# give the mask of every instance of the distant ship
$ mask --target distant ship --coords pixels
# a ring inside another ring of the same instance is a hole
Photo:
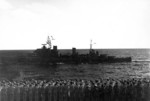
[[[90,64],[107,63],[115,63],[128,62],[132,62],[132,58],[130,57],[123,57],[109,56],[106,54],[99,54],[99,52],[93,49],[92,46],[92,39],[90,43],[90,48],[88,53],[86,54],[80,54],[78,53],[76,48],[72,48],[72,53],[70,54],[63,54],[56,48],[58,47],[54,45],[52,49],[52,43],[53,37],[49,37],[49,35],[45,44],[41,44],[43,45],[42,48],[38,49],[37,49],[31,53],[27,55],[22,55],[24,56],[19,55],[14,57],[3,57],[1,60],[2,64],[27,64],[32,65],[30,64],[39,65],[47,65],[64,64]]]
[[[132,60],[132,58],[130,57],[123,57],[109,56],[106,54],[99,54],[99,52],[94,50],[93,48],[92,50],[92,40],[91,40],[89,52],[88,54],[80,54],[75,50],[77,50],[76,48],[72,48],[72,54],[68,55],[66,54],[62,54],[58,52],[57,47],[58,46],[53,46],[53,50],[52,48],[52,44],[49,36],[48,36],[46,44],[41,44],[43,45],[42,48],[38,49],[35,50],[32,55],[32,63],[42,64],[44,65],[53,64],[57,64],[61,63],[66,64],[86,64],[86,63],[90,64],[107,63],[112,63],[127,62],[131,62]],[[48,47],[45,46],[48,45]]]

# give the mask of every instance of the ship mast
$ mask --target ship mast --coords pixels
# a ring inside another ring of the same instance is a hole
[[[47,41],[47,45],[48,43],[50,50],[52,45],[52,44],[49,36],[48,36]]]
[[[52,40],[56,40],[51,36],[51,38],[50,40],[50,37],[48,36],[46,44],[47,43],[48,44],[50,49],[52,48],[52,44],[51,40],[52,39]]]
[[[90,50],[92,50],[92,40],[90,40]]]
[[[92,40],[90,40],[90,50],[92,50],[92,45],[97,43],[92,43]]]

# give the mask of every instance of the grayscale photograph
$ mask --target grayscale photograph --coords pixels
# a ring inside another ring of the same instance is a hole
[[[0,101],[150,101],[150,26],[150,0],[0,0]]]

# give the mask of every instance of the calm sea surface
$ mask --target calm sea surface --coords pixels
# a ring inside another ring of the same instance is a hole
[[[149,78],[150,76],[150,49],[97,49],[95,50],[99,52],[99,54],[107,54],[111,56],[123,57],[127,57],[131,56],[133,61],[130,63],[109,63],[101,64],[103,63],[97,64],[89,64],[71,65],[63,64],[55,66],[55,67],[50,66],[49,68],[32,66],[28,65],[10,65],[6,68],[11,68],[13,72],[14,71],[19,73],[18,77],[14,77],[17,78],[40,78],[45,79],[43,78],[50,79],[72,79],[76,78],[87,79],[108,78],[134,78],[141,78],[145,77]],[[20,53],[21,54],[25,54],[30,53],[33,51],[24,50],[20,51],[0,51],[0,56],[3,55],[8,55],[9,52],[9,56]],[[58,51],[64,54],[71,54],[71,50],[60,50]],[[80,54],[84,54],[88,53],[89,50],[83,49],[82,50],[78,50],[78,51]]]

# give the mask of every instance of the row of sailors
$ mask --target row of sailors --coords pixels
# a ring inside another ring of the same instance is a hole
[[[0,81],[0,101],[10,101],[10,100],[11,99],[15,99],[11,101],[73,101],[74,98],[74,101],[111,101],[147,101],[150,99],[149,94],[150,96],[150,80],[145,78],[143,79],[132,79],[120,80],[108,79],[88,80],[49,80],[51,81],[43,80],[32,80],[12,81],[8,81],[6,80]],[[33,100],[28,100],[31,99]]]
[[[0,81],[0,87],[7,87],[5,88],[10,87],[40,87],[57,86],[79,86],[94,87],[109,86],[113,87],[116,86],[120,87],[121,86],[126,86],[133,85],[131,86],[141,85],[141,86],[146,84],[149,83],[150,83],[150,79],[144,78],[133,78],[129,79],[105,79],[89,80],[74,79],[64,80],[33,80],[35,79],[29,80],[13,81],[4,80]]]

